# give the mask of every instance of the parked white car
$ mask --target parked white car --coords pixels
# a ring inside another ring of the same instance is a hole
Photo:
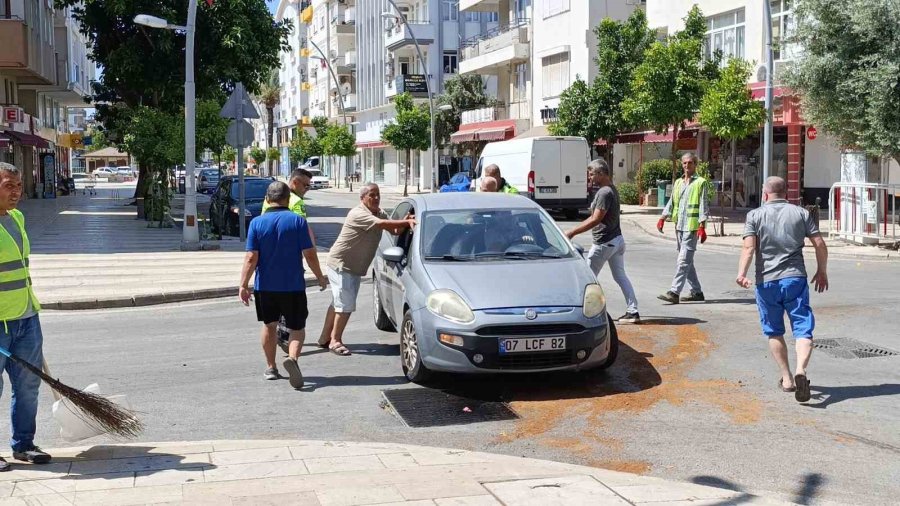
[[[117,170],[113,167],[99,167],[92,173],[98,178],[104,178],[109,179],[109,178],[117,175]]]
[[[328,177],[323,175],[321,171],[317,169],[306,169],[312,174],[311,183],[311,189],[321,189],[330,187],[330,181]]]

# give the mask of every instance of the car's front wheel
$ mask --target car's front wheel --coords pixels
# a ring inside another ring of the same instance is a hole
[[[616,326],[611,317],[607,314],[608,323],[610,331],[610,346],[608,355],[605,361],[596,368],[599,370],[604,370],[610,368],[615,362],[618,355],[619,343]]]
[[[373,310],[376,329],[387,332],[393,332],[397,330],[384,310],[380,297],[378,286],[378,280],[373,273]]]
[[[421,383],[425,381],[429,378],[431,371],[428,370],[423,361],[419,345],[418,338],[412,316],[411,311],[407,310],[404,315],[400,335],[400,348],[403,373],[409,381],[416,383]]]

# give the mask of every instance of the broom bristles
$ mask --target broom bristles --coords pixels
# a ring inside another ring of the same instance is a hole
[[[38,376],[54,390],[81,412],[88,416],[89,420],[82,418],[85,422],[102,431],[133,439],[143,431],[143,424],[133,411],[124,408],[99,395],[73,388],[46,374],[40,369],[20,358],[11,355],[10,358]]]

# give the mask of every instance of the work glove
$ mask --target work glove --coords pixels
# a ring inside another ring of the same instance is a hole
[[[701,226],[698,231],[698,235],[700,239],[701,244],[705,243],[707,239],[707,235],[705,231],[705,227]]]
[[[663,233],[663,229],[665,221],[665,218],[660,218],[657,223],[657,230],[661,233]]]

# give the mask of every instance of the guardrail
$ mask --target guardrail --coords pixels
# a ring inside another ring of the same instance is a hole
[[[852,183],[841,182],[833,184],[829,191],[829,237],[839,237],[857,242],[871,243],[883,240],[898,241],[898,227],[897,202],[900,197],[900,184]]]
[[[507,34],[512,34],[508,42],[500,47],[505,47],[510,44],[518,42],[527,42],[527,40],[520,40],[515,34],[519,29],[528,27],[530,22],[529,18],[521,18],[504,25],[500,25],[483,33],[469,38],[462,41],[461,45],[460,58],[461,61],[467,59],[476,57],[494,50],[498,49],[499,47],[493,47],[489,49],[481,48],[481,43],[497,39]]]

